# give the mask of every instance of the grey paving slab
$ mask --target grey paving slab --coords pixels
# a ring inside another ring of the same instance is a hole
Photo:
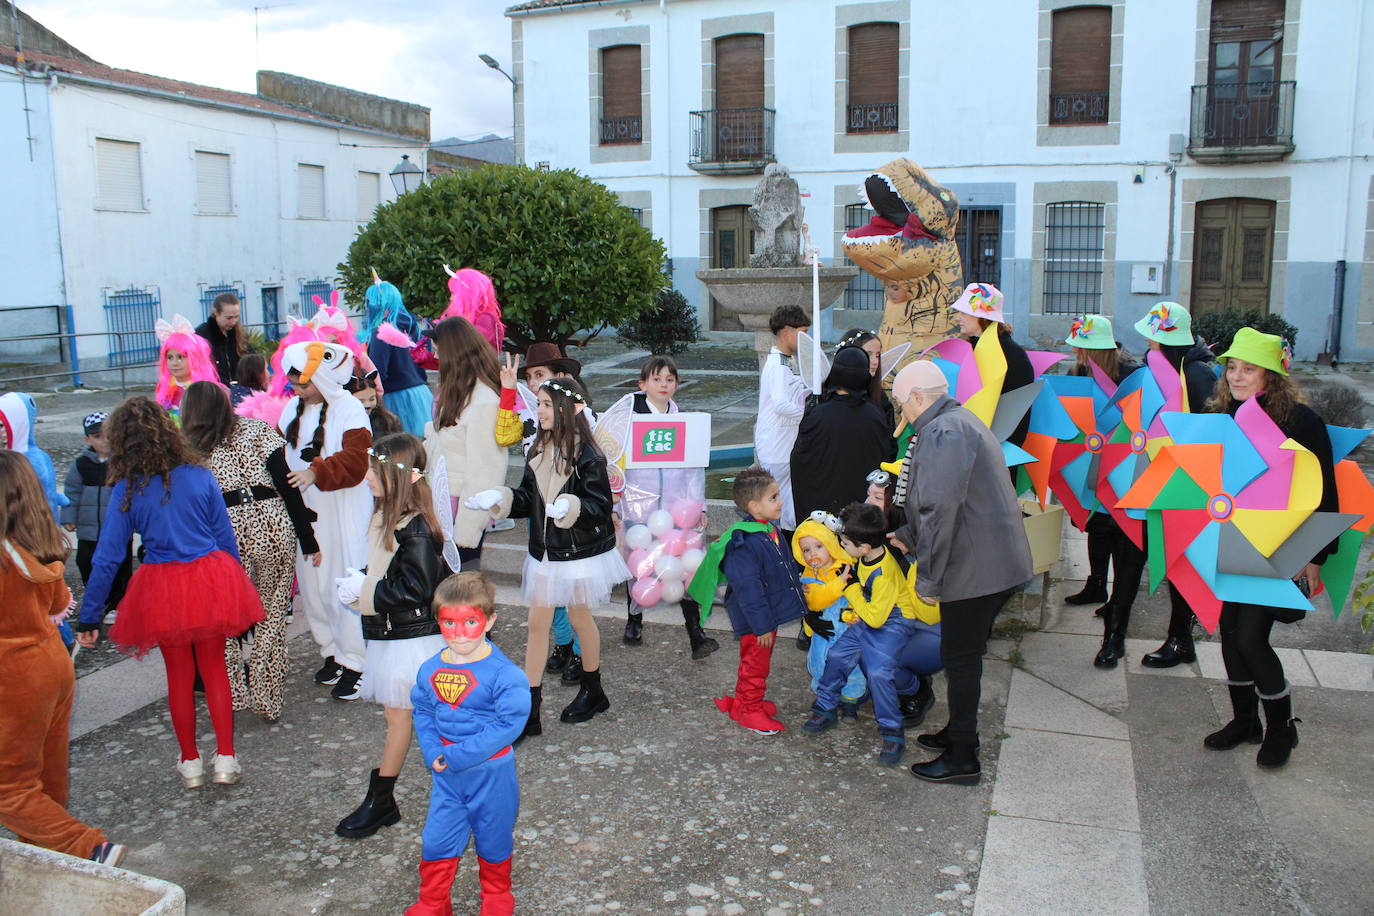
[[[1130,742],[1125,741],[1008,727],[1000,752],[997,784],[991,801],[996,812],[1012,816],[1131,831],[1139,829]]]
[[[1091,662],[1101,645],[1101,638],[1092,636],[1037,632],[1028,634],[1022,639],[1021,649],[1026,670],[1049,683],[1097,708],[1110,712],[1119,712],[1126,707],[1125,673],[1121,667],[1109,670],[1096,669]]]
[[[1199,671],[1202,677],[1215,680],[1226,680],[1226,675],[1224,665],[1222,661],[1220,643],[1215,641],[1203,642],[1199,641],[1194,643],[1197,655]]]
[[[1320,687],[1369,692],[1374,692],[1374,656],[1363,653],[1334,652],[1308,649],[1303,653]]]
[[[1283,665],[1288,680],[1295,686],[1310,687],[1320,686],[1318,680],[1309,664],[1303,649],[1277,647],[1275,651]],[[1227,679],[1219,642],[1199,642],[1194,645],[1198,655],[1198,669],[1202,677],[1215,680],[1223,680]],[[1325,653],[1326,655],[1337,656],[1349,653]],[[1143,669],[1142,674],[1149,670]]]
[[[1145,667],[1141,663],[1142,656],[1158,648],[1160,644],[1158,640],[1127,639],[1125,661],[1127,673],[1172,677],[1199,677],[1199,671],[1196,663],[1181,664],[1171,668],[1162,669]]]
[[[1001,816],[989,817],[983,860],[983,868],[973,912],[977,916],[1098,916],[1109,913],[1118,916],[1143,916],[1150,913],[1140,835],[1133,832]]]
[[[1048,632],[1095,636],[1099,638],[1103,635],[1104,624],[1102,619],[1094,615],[1100,604],[1072,605],[1063,602],[1063,595],[1076,593],[1082,588],[1083,582],[1075,580],[1064,580],[1053,585],[1046,599],[1046,620],[1043,629]]]
[[[1126,740],[1130,732],[1124,723],[1030,674],[1023,670],[1013,670],[1005,721],[1007,726],[1020,728]]]

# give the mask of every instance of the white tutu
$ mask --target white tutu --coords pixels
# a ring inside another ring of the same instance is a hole
[[[556,607],[596,607],[607,604],[614,586],[630,578],[629,570],[617,549],[613,548],[590,558],[560,561],[547,559],[537,560],[526,554],[523,572],[524,600],[531,606]]]
[[[442,636],[434,634],[428,636],[390,640],[366,640],[364,672],[359,685],[360,698],[393,708],[412,709],[411,694],[420,666],[447,646]]]

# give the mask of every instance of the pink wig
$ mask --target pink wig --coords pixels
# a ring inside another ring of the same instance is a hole
[[[171,349],[186,355],[190,372],[190,379],[186,384],[197,381],[208,381],[221,385],[220,377],[214,363],[209,343],[195,333],[178,330],[164,338],[159,353],[159,378],[155,390],[155,399],[166,409],[179,405],[184,386],[176,384],[166,364],[166,354]]]
[[[488,275],[475,269],[466,268],[453,272],[445,265],[450,277],[449,284],[451,295],[451,302],[439,320],[460,315],[469,320],[500,354],[505,334],[505,328],[492,281]]]

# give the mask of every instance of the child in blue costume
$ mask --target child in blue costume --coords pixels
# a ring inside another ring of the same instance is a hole
[[[428,386],[425,371],[416,364],[408,348],[395,345],[377,334],[382,323],[388,323],[412,340],[418,340],[420,335],[419,323],[406,308],[400,291],[391,283],[382,281],[374,274],[374,281],[365,294],[367,326],[360,336],[379,374],[384,395],[384,406],[399,418],[405,431],[422,439],[433,414],[433,395]]]
[[[510,873],[519,796],[513,742],[523,734],[531,708],[530,686],[524,672],[485,638],[495,621],[495,587],[479,573],[467,572],[447,577],[434,594],[433,608],[447,647],[420,667],[412,693],[414,724],[424,759],[433,772],[430,806],[423,834],[420,900],[406,910],[406,916],[452,916],[451,887],[463,852],[473,837],[478,857],[482,916],[508,916],[514,912]]]
[[[831,647],[850,626],[841,619],[842,612],[849,610],[849,604],[843,593],[847,583],[845,577],[855,560],[839,545],[838,534],[842,524],[834,516],[819,509],[797,527],[792,540],[793,555],[802,569],[801,580],[806,597],[808,611],[804,619],[807,635],[812,637],[808,648],[807,669],[812,676],[811,689],[816,692]],[[840,709],[846,719],[856,719],[858,706],[865,696],[867,682],[860,667],[854,666],[840,692]]]
[[[905,746],[904,727],[897,682],[900,677],[898,660],[914,633],[918,601],[896,556],[886,546],[886,523],[881,510],[871,504],[851,504],[841,515],[844,526],[840,541],[842,548],[860,560],[844,593],[852,608],[842,616],[852,625],[830,649],[810,716],[802,729],[816,736],[834,725],[840,689],[856,660],[869,680],[879,732],[884,741],[877,762],[893,767],[900,762]]]

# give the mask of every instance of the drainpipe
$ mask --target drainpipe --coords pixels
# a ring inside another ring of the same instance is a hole
[[[1332,311],[1328,333],[1327,352],[1319,356],[1319,362],[1335,366],[1340,356],[1343,321],[1345,284],[1347,268],[1347,262],[1343,259],[1336,262],[1334,272],[1334,286]]]
[[[1169,177],[1169,196],[1168,227],[1166,251],[1166,258],[1163,268],[1162,287],[1163,295],[1167,298],[1173,298],[1173,265],[1175,257],[1175,226],[1177,169],[1172,163],[1164,168]]]

